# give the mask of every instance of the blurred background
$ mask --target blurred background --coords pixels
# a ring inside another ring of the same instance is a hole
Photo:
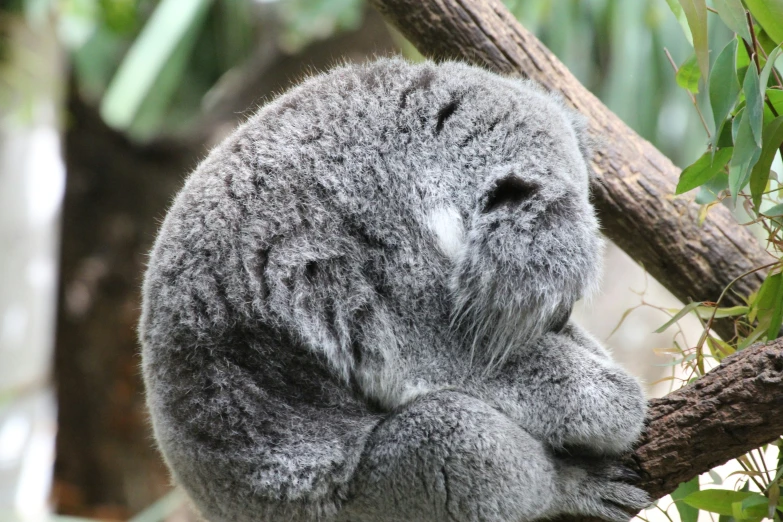
[[[139,311],[139,291],[146,255],[165,210],[186,176],[218,141],[261,105],[305,77],[339,63],[395,54],[421,60],[415,49],[362,0],[6,0],[0,3],[0,520],[48,520],[52,513],[106,520],[195,520],[171,485],[152,440],[144,406],[135,329]],[[665,0],[505,0],[509,8],[614,112],[681,166],[687,166],[703,152],[707,140],[686,92],[678,88],[664,48],[681,64],[693,51]],[[694,342],[700,330],[695,320],[677,333],[652,334],[678,303],[618,249],[609,247],[602,295],[577,309],[577,318],[612,348],[617,358],[646,382],[650,396],[667,393],[673,368],[666,347]],[[710,38],[727,39],[730,34],[714,34]]]

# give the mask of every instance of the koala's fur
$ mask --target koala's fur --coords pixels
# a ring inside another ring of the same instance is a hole
[[[571,513],[622,521],[648,502],[643,492],[625,482],[629,473],[614,461],[640,436],[646,404],[638,383],[617,366],[598,343],[567,320],[573,303],[596,286],[602,247],[589,197],[582,119],[556,99],[528,83],[457,63],[412,65],[400,60],[381,60],[368,65],[347,65],[310,79],[260,110],[209,155],[190,177],[164,221],[146,275],[141,327],[144,375],[156,438],[174,477],[209,521],[527,521]]]

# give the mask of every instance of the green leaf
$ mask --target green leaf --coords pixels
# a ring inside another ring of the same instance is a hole
[[[760,85],[763,93],[766,90],[769,78],[770,75],[775,63],[781,52],[781,45],[779,45],[770,53],[760,75],[759,80]]]
[[[783,216],[783,203],[774,206],[764,211],[764,215],[771,217],[774,217]]]
[[[686,315],[694,310],[704,304],[701,302],[691,302],[674,315],[670,320],[656,330],[655,329],[655,333],[662,333],[672,325],[681,319]]]
[[[695,508],[723,515],[734,516],[734,510],[731,506],[735,503],[740,503],[749,498],[763,498],[766,505],[766,497],[758,493],[747,491],[736,491],[715,489],[693,492],[681,501]],[[761,516],[766,512],[766,508],[762,505]]]
[[[717,10],[720,17],[727,26],[741,37],[748,43],[753,43],[748,26],[745,10],[740,0],[713,0],[713,7]]]
[[[783,115],[783,90],[777,89],[767,89],[766,92],[767,100],[772,104],[776,111],[779,115]]]
[[[745,0],[745,3],[752,14],[767,34],[779,45],[783,40],[783,0]]]
[[[746,337],[741,340],[737,345],[738,352],[739,351],[743,350],[757,341],[763,336],[766,335],[769,325],[770,321],[768,316],[761,320],[755,329]]]
[[[675,194],[681,194],[700,186],[712,178],[728,164],[732,156],[733,148],[725,148],[718,151],[714,154],[710,151],[705,152],[696,162],[682,171],[676,190]]]
[[[729,175],[729,188],[732,198],[732,202],[736,204],[737,196],[742,189],[748,182],[750,178],[751,170],[758,160],[762,149],[756,144],[748,117],[749,110],[744,110],[741,117],[741,120],[738,126],[735,141],[734,153],[731,160]]]
[[[715,128],[713,135],[713,146],[719,138],[727,117],[736,104],[740,91],[740,86],[735,71],[737,40],[733,38],[723,49],[716,59],[710,74],[709,89],[709,98],[713,113]]]
[[[771,317],[774,311],[777,307],[777,301],[780,287],[783,282],[783,274],[779,272],[767,276],[759,289],[758,297],[754,305],[758,312],[759,324],[764,318]]]
[[[773,295],[772,300],[769,304],[772,308],[772,312],[770,316],[770,323],[767,332],[767,339],[771,341],[777,338],[782,324],[783,324],[783,275],[779,273],[769,277],[768,278],[777,276],[778,279],[774,295],[770,292],[771,295]]]
[[[762,143],[763,109],[764,100],[762,91],[760,87],[758,72],[755,66],[751,65],[748,69],[744,79],[743,89],[746,101],[746,113],[755,142],[760,148]]]
[[[683,30],[686,38],[691,45],[693,45],[693,38],[686,18],[682,8],[677,0],[666,0],[667,4],[677,20]]]
[[[693,93],[698,93],[698,83],[701,75],[695,54],[690,57],[678,68],[675,79],[679,86]]]
[[[737,58],[736,67],[738,79],[741,84],[743,83],[744,79],[745,73],[750,63],[750,57],[744,44],[738,41],[739,43],[737,51]]]
[[[702,75],[705,79],[709,77],[709,52],[707,22],[707,10],[705,0],[679,0],[688,23],[693,39],[693,44],[700,70]]]
[[[715,318],[721,318],[730,317],[747,314],[750,309],[746,306],[739,306],[720,308],[716,309],[711,306],[701,306],[697,308],[697,312],[700,317],[705,319],[711,317],[714,312]]]
[[[707,3],[703,0],[679,0],[683,12],[693,35],[693,50],[696,51],[696,59],[699,63],[699,69],[704,78],[710,78],[710,52],[709,43],[707,39]]]
[[[783,116],[779,116],[765,126],[763,132],[764,140],[758,161],[754,166],[751,173],[750,183],[750,187],[754,205],[757,210],[760,206],[762,194],[766,188],[769,179],[771,167],[777,152],[783,141]]]
[[[137,114],[140,107],[152,90],[158,76],[163,73],[169,60],[187,34],[203,22],[207,7],[211,4],[211,0],[195,0],[187,2],[176,0],[162,0],[157,6],[140,34],[136,39],[123,60],[109,86],[101,103],[100,112],[105,121],[115,128],[126,129],[130,126]]]
[[[699,510],[681,501],[682,499],[699,490],[699,480],[698,476],[689,481],[681,483],[671,495],[672,498],[679,513],[682,522],[697,522],[698,518]]]
[[[744,105],[735,115],[732,121],[732,126],[731,130],[732,138],[732,143],[736,143],[740,124],[745,111]]]
[[[704,183],[701,188],[695,199],[696,204],[704,205],[710,203],[716,200],[719,193],[728,188],[728,175],[720,171],[716,176]]]

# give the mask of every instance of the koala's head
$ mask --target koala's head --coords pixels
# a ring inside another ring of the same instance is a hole
[[[589,200],[589,151],[583,118],[554,97],[527,81],[499,77],[486,71],[457,64],[443,64],[429,86],[430,94],[416,100],[421,104],[436,104],[434,126],[427,141],[441,163],[431,176],[426,176],[423,184],[432,188],[426,201],[429,228],[438,249],[449,259],[454,328],[458,328],[474,354],[499,365],[509,350],[532,342],[542,333],[563,328],[577,299],[590,295],[597,286],[601,267],[602,242],[598,232],[598,223]],[[421,113],[414,103],[413,113]]]
[[[582,118],[556,98],[527,81],[503,77],[459,63],[413,65],[400,60],[381,60],[367,65],[349,65],[311,79],[263,109],[223,147],[227,157],[214,155],[214,168],[225,172],[229,162],[245,161],[246,181],[236,172],[230,174],[233,193],[253,194],[237,214],[252,216],[254,234],[264,238],[262,259],[243,264],[262,267],[267,279],[257,285],[279,309],[280,321],[289,320],[318,346],[327,334],[349,347],[357,337],[369,346],[423,342],[418,333],[425,327],[436,337],[463,342],[475,356],[497,365],[510,350],[530,345],[540,334],[563,327],[575,302],[595,289],[600,271],[601,245],[597,221],[589,199],[588,152]],[[359,323],[360,334],[347,334]],[[224,190],[215,178],[215,191]]]

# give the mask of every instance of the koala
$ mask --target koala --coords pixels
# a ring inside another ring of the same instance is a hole
[[[602,268],[599,226],[589,199],[588,142],[581,117],[535,85],[456,62],[411,64],[399,59],[381,59],[370,64],[341,66],[309,79],[259,110],[208,155],[190,176],[168,212],[152,251],[144,283],[140,332],[143,374],[155,438],[172,474],[207,521],[318,521],[341,522],[530,521],[572,514],[623,522],[649,502],[618,457],[632,447],[642,431],[646,403],[638,382],[617,366],[599,343],[569,319],[574,302],[594,291]]]

